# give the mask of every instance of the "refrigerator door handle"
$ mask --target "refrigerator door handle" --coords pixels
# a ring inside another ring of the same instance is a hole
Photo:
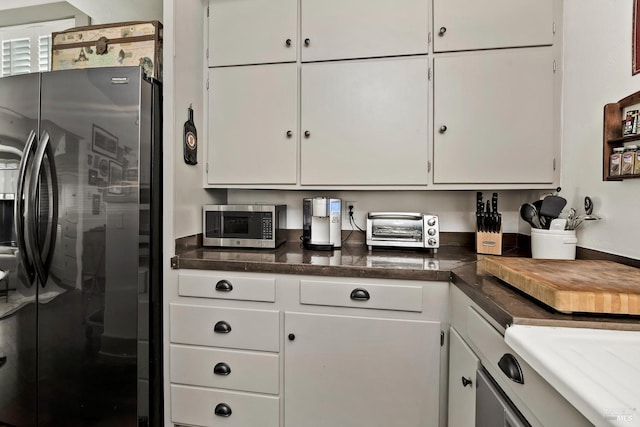
[[[57,174],[54,159],[54,153],[50,143],[50,136],[45,130],[40,139],[40,143],[37,148],[29,180],[28,205],[28,213],[27,220],[31,226],[28,229],[28,238],[31,246],[34,251],[33,256],[34,266],[42,287],[46,286],[55,245],[58,216],[58,195]],[[46,189],[49,193],[47,198],[49,205],[45,238],[41,248],[39,244],[36,209],[39,201],[37,197],[42,168],[46,156],[48,160],[48,169],[44,169],[48,179],[48,187],[39,189],[42,191]]]
[[[32,151],[36,140],[36,134],[34,130],[31,130],[28,136],[20,163],[18,172],[16,198],[14,208],[14,216],[17,244],[18,242],[18,254],[29,280],[24,286],[30,287],[33,285],[33,281],[35,277],[35,269],[33,263],[33,254],[25,239],[26,232],[25,221],[25,217],[28,213],[26,209],[25,203],[28,197],[25,193],[28,189],[27,178],[28,169],[30,165],[29,161],[32,155]]]

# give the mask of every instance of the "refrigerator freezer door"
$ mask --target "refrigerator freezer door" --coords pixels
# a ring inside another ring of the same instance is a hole
[[[40,135],[47,133],[57,173],[58,221],[48,280],[40,291],[39,318],[39,425],[79,425],[86,426],[109,425],[138,426],[147,411],[144,401],[138,399],[139,376],[138,359],[145,346],[138,328],[140,301],[147,289],[139,287],[141,249],[139,171],[146,166],[140,164],[140,136],[148,122],[141,114],[141,88],[149,84],[141,79],[140,67],[112,68],[58,71],[42,74]],[[46,190],[53,182],[44,171],[40,174],[37,222],[43,261],[46,257],[47,232],[53,215],[50,197],[54,192]]]
[[[36,422],[36,345],[36,306],[35,302],[37,287],[32,286],[33,269],[26,255],[23,238],[21,244],[16,232],[15,223],[21,221],[22,209],[15,215],[16,203],[21,197],[22,191],[18,195],[18,180],[20,169],[29,135],[37,136],[38,128],[40,74],[32,74],[0,78],[0,271],[4,274],[0,281],[0,352],[2,359],[0,366],[0,425],[34,426]]]

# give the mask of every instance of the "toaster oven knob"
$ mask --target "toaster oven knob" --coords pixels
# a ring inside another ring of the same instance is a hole
[[[434,226],[436,223],[436,219],[432,217],[427,220],[427,224],[430,226]]]
[[[437,242],[435,238],[429,238],[428,241],[429,246],[435,246]]]
[[[428,233],[430,236],[434,236],[436,233],[436,229],[432,228],[430,229],[428,229]]]

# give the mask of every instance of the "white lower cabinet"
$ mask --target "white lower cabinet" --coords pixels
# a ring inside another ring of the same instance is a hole
[[[170,396],[171,420],[176,426],[309,427],[444,427],[445,405],[443,368],[446,364],[446,348],[443,344],[442,324],[447,321],[448,283],[355,278],[330,278],[326,277],[190,270],[179,273],[179,286],[169,306],[170,321],[168,354],[170,371]],[[223,296],[211,288],[222,282],[228,285]]]
[[[254,427],[280,427],[279,408],[279,398],[275,396],[270,396],[219,390],[171,384],[171,409],[172,419],[180,425],[197,426]]]
[[[449,364],[449,427],[487,425],[487,421],[481,417],[487,413],[487,406],[477,405],[476,396],[478,384],[475,369],[482,367],[484,372],[490,376],[496,388],[501,390],[499,394],[504,394],[532,427],[560,426],[573,427],[592,426],[590,422],[512,349],[504,342],[504,330],[494,322],[490,316],[455,286],[451,286],[451,326]],[[473,381],[468,391],[462,382],[462,376]]]
[[[449,357],[449,382],[448,397],[449,401],[448,414],[448,427],[472,427],[476,426],[475,419],[476,393],[476,372],[481,363],[478,358],[460,336],[454,328],[450,328]]]
[[[285,425],[300,427],[340,426],[359,427],[418,426],[438,426],[439,386],[440,323],[432,322],[296,313],[286,312],[285,317],[286,344],[284,352],[285,398]]]

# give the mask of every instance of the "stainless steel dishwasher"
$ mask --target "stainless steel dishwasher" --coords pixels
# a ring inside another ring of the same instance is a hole
[[[476,427],[530,427],[530,425],[498,385],[484,368],[477,370],[476,409]]]

